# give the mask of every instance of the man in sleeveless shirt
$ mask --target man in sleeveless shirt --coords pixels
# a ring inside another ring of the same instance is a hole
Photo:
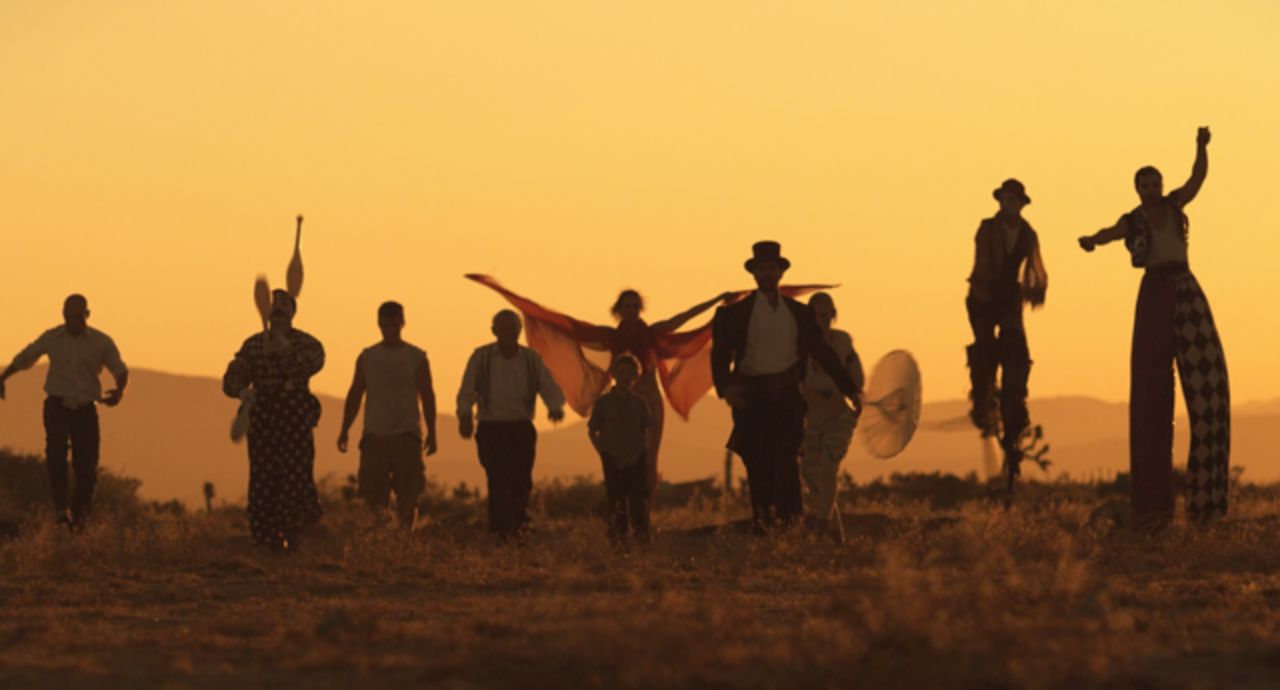
[[[489,524],[491,532],[504,539],[517,535],[527,523],[527,508],[532,488],[532,469],[534,464],[537,434],[532,422],[537,397],[541,397],[548,410],[548,418],[555,423],[564,418],[565,395],[536,352],[519,344],[522,324],[518,313],[503,309],[494,316],[491,329],[497,341],[474,350],[469,360],[457,397],[457,414],[460,434],[465,440],[475,436],[479,458],[487,476]],[[477,407],[479,424],[472,413]]]
[[[340,452],[347,452],[349,430],[360,410],[362,399],[366,397],[363,434],[360,441],[359,492],[373,511],[381,511],[388,507],[391,492],[395,493],[397,518],[402,527],[411,528],[415,520],[418,501],[425,487],[425,471],[422,455],[433,455],[437,451],[436,406],[429,361],[425,351],[401,339],[405,321],[403,306],[393,300],[381,304],[376,315],[383,340],[361,352],[356,362],[354,378],[347,395],[341,431],[337,443]],[[421,426],[426,428],[425,440]],[[423,424],[419,424],[419,411]]]
[[[992,193],[1000,207],[995,215],[982,221],[975,237],[975,257],[966,306],[975,341],[967,349],[971,380],[971,419],[985,436],[999,436],[1004,453],[1005,471],[1010,481],[1018,475],[1021,456],[1020,440],[1029,423],[1027,404],[1029,370],[1031,363],[1023,319],[1023,305],[1028,302],[1034,308],[1043,305],[1047,286],[1047,274],[1040,252],[1037,233],[1021,215],[1022,209],[1031,202],[1022,183],[1015,179],[1008,179]],[[996,386],[997,368],[1001,374],[998,396]]]

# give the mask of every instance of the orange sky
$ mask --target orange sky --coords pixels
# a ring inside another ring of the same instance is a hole
[[[282,282],[297,211],[308,215],[304,248],[308,274],[298,325],[323,339],[331,358],[315,387],[342,394],[358,350],[377,339],[373,312],[381,299],[399,298],[408,308],[408,338],[429,349],[444,397],[452,399],[467,351],[484,340],[498,297],[461,279],[463,272],[487,272],[551,306],[603,322],[617,289],[633,285],[648,295],[653,319],[750,280],[740,265],[754,239],[778,238],[793,262],[793,281],[837,281],[842,320],[869,361],[894,348],[910,348],[922,362],[927,400],[960,397],[966,392],[964,290],[977,222],[995,209],[989,193],[1007,175],[1026,181],[1051,278],[1048,308],[1029,317],[1033,396],[1080,393],[1117,401],[1127,398],[1129,338],[1138,274],[1119,245],[1085,256],[1074,238],[1109,224],[1137,202],[1129,182],[1136,167],[1152,162],[1180,183],[1190,169],[1196,125],[1213,126],[1210,177],[1191,212],[1193,268],[1206,288],[1223,333],[1236,400],[1276,397],[1280,374],[1270,359],[1280,348],[1277,217],[1280,4],[1263,0],[1184,2],[642,2],[59,2],[9,0],[0,9],[0,212],[5,288],[0,360],[58,321],[61,299],[74,290],[90,296],[94,324],[114,335],[131,366],[216,376],[255,323],[250,282],[262,270]]]

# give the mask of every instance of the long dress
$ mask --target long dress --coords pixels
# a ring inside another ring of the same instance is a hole
[[[549,370],[566,395],[566,402],[580,416],[587,417],[596,399],[608,390],[609,378],[608,371],[614,358],[623,353],[632,354],[640,361],[643,369],[635,390],[649,405],[653,420],[647,433],[646,480],[651,499],[656,491],[658,479],[657,467],[665,416],[663,394],[673,410],[687,421],[693,406],[713,388],[710,360],[712,331],[710,322],[688,331],[655,328],[642,319],[624,320],[615,327],[590,324],[545,307],[507,289],[489,275],[467,274],[467,278],[495,290],[523,314],[528,345],[541,355]],[[831,285],[798,285],[779,288],[783,294],[792,297],[835,286]],[[593,352],[607,358],[607,362],[591,361]],[[751,291],[742,291],[730,301],[744,298]]]
[[[251,533],[257,542],[273,546],[291,546],[302,528],[319,520],[321,512],[314,476],[315,449],[313,431],[320,417],[320,402],[309,390],[309,379],[323,368],[325,356],[322,344],[311,335],[295,329],[288,335],[290,347],[282,351],[268,353],[265,334],[259,333],[247,339],[228,366],[223,378],[223,390],[228,396],[237,397],[242,390],[251,387],[255,394],[247,437],[250,468],[248,507]]]

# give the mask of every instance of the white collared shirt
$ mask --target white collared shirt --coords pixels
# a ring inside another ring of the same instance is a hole
[[[12,362],[15,369],[24,370],[34,366],[42,356],[48,355],[49,367],[44,388],[48,396],[62,398],[66,406],[75,407],[100,400],[102,393],[99,375],[104,367],[117,377],[127,374],[127,369],[112,338],[101,332],[88,326],[81,335],[72,335],[64,325],[48,330],[17,355]]]
[[[739,367],[743,374],[750,376],[770,375],[784,372],[795,366],[799,359],[797,322],[781,294],[775,307],[764,294],[757,291],[749,323],[744,356]]]
[[[561,411],[565,403],[564,393],[547,369],[541,357],[533,350],[520,346],[515,356],[509,358],[502,355],[495,343],[476,349],[470,358],[457,397],[457,414],[459,418],[471,417],[473,408],[478,407],[478,419],[482,421],[528,421],[533,419],[535,412],[535,396],[540,396],[549,410]]]

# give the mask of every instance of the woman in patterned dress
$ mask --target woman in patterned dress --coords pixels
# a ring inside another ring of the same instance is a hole
[[[320,402],[309,390],[309,379],[324,367],[324,348],[316,338],[292,327],[297,302],[284,290],[275,290],[273,294],[268,331],[248,337],[222,377],[224,394],[252,403],[248,435],[250,470],[248,505],[251,532],[256,542],[285,551],[295,548],[300,529],[318,522],[321,512],[313,474],[315,453],[313,430],[320,418]]]

